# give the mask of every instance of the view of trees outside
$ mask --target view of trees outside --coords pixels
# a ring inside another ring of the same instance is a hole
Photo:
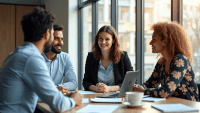
[[[183,0],[183,26],[191,40],[193,48],[193,60],[192,67],[194,72],[195,72],[197,83],[200,83],[200,0]]]
[[[162,21],[171,21],[171,0],[145,0],[144,7],[144,36],[145,40],[144,45],[144,61],[145,65],[144,69],[144,82],[148,79],[152,72],[156,63],[157,63],[158,59],[156,58],[157,54],[153,54],[151,47],[149,43],[151,40],[153,31],[150,29],[151,25],[157,22]],[[127,51],[133,67],[135,71],[135,12],[135,0],[118,0],[118,36],[120,41],[121,49]],[[183,0],[183,26],[186,30],[193,44],[194,61],[192,64],[195,74],[197,78],[197,82],[200,81],[200,46],[199,48],[200,42],[200,7],[199,0]],[[83,39],[84,43],[83,48],[83,71],[85,67],[85,63],[88,52],[92,50],[92,38],[92,6],[90,5],[83,9],[83,35],[84,33]],[[105,25],[110,25],[111,21],[111,0],[101,0],[97,2],[99,6],[98,11],[98,28],[99,28]]]

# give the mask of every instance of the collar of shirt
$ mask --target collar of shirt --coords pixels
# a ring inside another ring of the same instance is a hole
[[[53,60],[49,60],[43,51],[42,55],[45,59],[46,62],[51,62]],[[59,55],[60,54],[56,54],[56,56],[53,61],[56,60],[57,60],[57,59]]]
[[[31,42],[26,42],[26,40],[23,44],[23,46],[28,46],[34,49],[36,53],[41,54],[37,47]]]
[[[107,71],[111,66],[112,68],[113,64],[111,60],[107,68]],[[99,67],[105,69],[106,70],[102,65],[101,60],[99,62]]]
[[[115,83],[114,79],[113,64],[114,63],[110,62],[106,70],[101,64],[101,59],[99,63],[98,76],[98,81],[103,83],[109,86],[112,85],[116,84]]]

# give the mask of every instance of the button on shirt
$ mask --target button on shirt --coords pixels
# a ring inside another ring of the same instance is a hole
[[[68,90],[76,90],[77,86],[77,80],[75,72],[73,66],[72,62],[69,55],[67,53],[63,52],[60,52],[62,53],[56,55],[56,56],[53,60],[49,60],[43,52],[42,55],[45,59],[47,66],[49,69],[50,75],[56,86],[57,85],[65,87],[68,87]],[[66,83],[61,84],[63,78],[64,76],[65,80]]]
[[[110,62],[106,70],[105,68],[104,68],[101,63],[101,59],[99,62],[98,77],[98,82],[100,82],[106,84],[108,86],[114,85],[115,83],[114,73],[113,68],[113,64],[114,63]]]
[[[75,106],[75,104],[74,100],[68,97],[63,96],[61,91],[58,91],[49,74],[49,71],[46,64],[44,59],[40,53],[38,49],[33,43],[29,42],[24,42],[23,46],[18,46],[13,53],[9,54],[9,56],[5,59],[1,68],[0,69],[0,113],[33,113],[36,107],[38,96],[42,99],[42,101],[48,104],[53,111],[57,111],[61,112],[64,111],[69,110]]]

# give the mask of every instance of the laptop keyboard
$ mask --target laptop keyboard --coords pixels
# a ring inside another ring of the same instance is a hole
[[[112,94],[108,97],[116,97],[117,98],[119,94],[120,93],[114,93],[116,94]]]
[[[102,95],[98,95],[97,97],[110,98],[117,98],[119,93],[117,92],[118,93],[114,92],[113,92],[111,93],[104,94]]]
[[[108,95],[113,96],[118,96],[119,93],[111,93]]]

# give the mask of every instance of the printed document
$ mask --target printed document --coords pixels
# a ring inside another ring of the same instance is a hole
[[[82,103],[89,103],[89,98],[83,98],[82,101]]]
[[[117,109],[119,105],[89,105],[85,106],[85,107],[80,109],[80,110],[77,111],[77,113],[111,113],[116,109]]]
[[[91,98],[90,100],[93,102],[122,102],[122,98]]]
[[[91,91],[77,91],[81,94],[101,94],[103,93],[99,93]]]

